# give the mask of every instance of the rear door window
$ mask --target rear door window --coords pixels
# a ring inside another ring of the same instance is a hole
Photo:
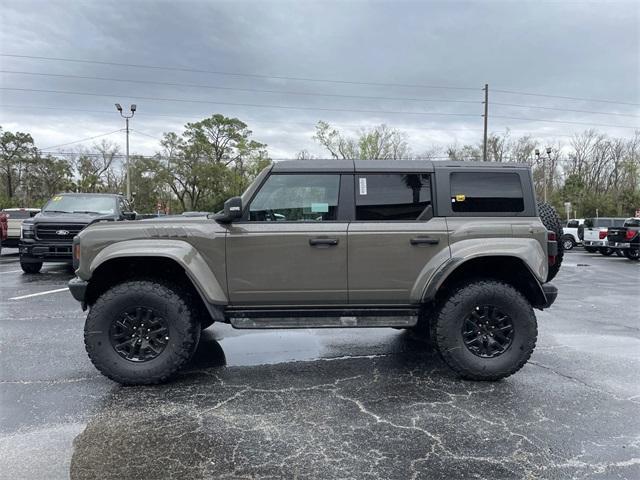
[[[426,174],[399,174],[364,174],[356,175],[356,220],[371,221],[410,221],[424,219],[424,214],[431,205],[430,175]]]
[[[495,172],[452,172],[450,179],[450,195],[453,212],[477,213],[482,212],[520,212],[524,211],[524,197],[520,177],[517,173]]]

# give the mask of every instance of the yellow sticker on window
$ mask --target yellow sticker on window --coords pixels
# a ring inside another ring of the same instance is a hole
[[[455,197],[456,201],[461,202],[462,202],[466,200],[466,196],[463,194],[456,194]]]
[[[52,201],[57,202],[61,200],[62,200],[62,196],[56,196],[52,198]]]

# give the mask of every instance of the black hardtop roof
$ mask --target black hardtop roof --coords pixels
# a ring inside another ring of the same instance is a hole
[[[467,168],[471,169],[482,168],[493,168],[524,169],[529,168],[526,164],[506,162],[453,161],[407,160],[291,160],[275,162],[271,171],[280,173],[331,172],[351,173],[356,172],[432,172],[436,169],[443,168]]]

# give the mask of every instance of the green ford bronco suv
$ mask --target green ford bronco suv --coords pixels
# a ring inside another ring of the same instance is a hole
[[[412,161],[339,161],[302,160],[276,163],[262,171],[241,197],[227,199],[222,213],[205,217],[175,217],[134,222],[110,222],[91,225],[74,238],[73,253],[77,277],[68,284],[73,296],[89,309],[84,334],[86,349],[94,365],[109,378],[126,385],[165,382],[190,360],[198,344],[201,330],[216,321],[229,323],[236,328],[396,327],[416,329],[429,338],[446,363],[464,379],[496,380],[513,374],[527,362],[536,344],[537,324],[533,308],[545,309],[554,302],[558,290],[548,282],[558,271],[562,255],[560,219],[549,205],[536,203],[530,169],[518,164]]]

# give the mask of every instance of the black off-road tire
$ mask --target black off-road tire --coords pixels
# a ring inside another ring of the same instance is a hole
[[[518,371],[529,359],[535,347],[537,339],[537,321],[532,307],[525,297],[511,285],[496,280],[481,280],[459,286],[442,302],[431,325],[431,337],[435,347],[446,364],[464,379],[486,381],[495,381],[509,376]],[[511,343],[504,352],[492,358],[484,358],[473,353],[464,342],[462,330],[467,318],[476,308],[484,305],[493,305],[510,317],[513,327],[513,335]]]
[[[154,279],[125,281],[111,288],[101,295],[92,306],[86,320],[84,334],[85,346],[90,359],[96,368],[107,377],[119,383],[127,385],[156,384],[167,381],[181,369],[190,360],[197,348],[201,331],[200,322],[197,316],[197,305],[189,292],[175,285]],[[164,318],[168,326],[169,340],[160,354],[156,357],[146,361],[136,362],[126,359],[117,352],[111,343],[110,330],[112,324],[126,309],[139,306],[152,309]]]
[[[208,328],[214,324],[216,322],[209,316],[208,312],[204,312],[205,316],[201,316],[200,326],[201,330],[204,330]]]
[[[633,261],[637,261],[640,260],[640,248],[636,248],[634,249],[626,249],[624,250],[624,254],[626,258]]]
[[[556,234],[557,244],[557,254],[555,264],[549,266],[548,272],[547,281],[551,281],[559,272],[563,259],[564,252],[562,242],[561,240],[563,236],[562,220],[553,206],[545,202],[538,202],[537,205],[540,218],[545,227]]]
[[[597,247],[589,247],[585,246],[584,249],[586,252],[591,253],[595,253],[599,250],[598,249]]]
[[[605,256],[610,256],[614,253],[614,249],[607,247],[602,247],[598,249],[599,253]]]
[[[20,262],[21,267],[24,273],[31,274],[35,274],[39,273],[44,263],[40,262],[33,263],[29,262]]]

